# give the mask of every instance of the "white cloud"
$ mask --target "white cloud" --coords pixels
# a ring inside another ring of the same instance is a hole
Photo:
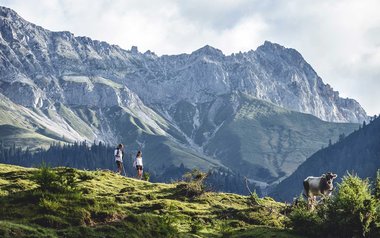
[[[227,54],[254,49],[267,40],[297,49],[314,68],[326,83],[330,84],[344,96],[356,98],[370,114],[380,114],[380,100],[376,100],[376,90],[380,85],[380,13],[380,0],[322,0],[318,1],[300,0],[216,0],[212,1],[196,0],[187,1],[169,0],[152,1],[148,0],[27,0],[0,0],[0,4],[14,9],[27,20],[54,31],[67,30],[77,35],[85,35],[94,39],[103,40],[127,49],[136,44],[141,51],[151,50],[159,54],[171,54],[188,53],[208,44],[220,49]]]

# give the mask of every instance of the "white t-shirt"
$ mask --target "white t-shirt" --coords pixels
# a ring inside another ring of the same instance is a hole
[[[133,165],[134,167],[137,166],[143,166],[142,157],[136,157]]]
[[[118,161],[123,162],[122,157],[123,157],[123,153],[122,150],[118,149],[115,149],[114,155],[115,157],[115,161]]]

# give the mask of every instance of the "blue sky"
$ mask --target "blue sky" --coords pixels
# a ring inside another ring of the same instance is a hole
[[[369,115],[380,114],[380,97],[378,92],[380,88],[380,13],[380,0],[321,0],[317,1],[305,0],[175,0],[65,0],[0,0],[0,5],[12,8],[27,20],[50,30],[59,31],[67,30],[79,36],[86,36],[116,44],[128,50],[134,44],[143,52],[150,50],[159,55],[170,54],[189,53],[207,44],[220,49],[226,54],[254,49],[267,40],[298,50],[322,78],[324,82],[329,84],[344,97],[354,98],[362,105]]]

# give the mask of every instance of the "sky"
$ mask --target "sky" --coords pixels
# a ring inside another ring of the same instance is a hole
[[[11,8],[26,20],[53,31],[69,31],[78,36],[88,36],[95,40],[101,40],[128,49],[136,45],[141,53],[150,50],[159,55],[170,54],[190,53],[206,45],[210,45],[221,50],[227,55],[234,53],[254,50],[266,40],[298,50],[326,84],[330,84],[343,97],[353,98],[359,102],[369,115],[380,114],[380,98],[377,94],[380,90],[380,13],[380,1],[376,0],[214,0],[47,0],[0,0],[0,5]]]

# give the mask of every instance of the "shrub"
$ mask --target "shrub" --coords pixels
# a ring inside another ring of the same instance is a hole
[[[207,174],[200,171],[196,169],[192,170],[194,171],[189,172],[184,175],[185,183],[181,183],[177,185],[177,189],[179,190],[179,195],[183,195],[188,197],[191,198],[202,195],[206,190],[206,186],[205,186],[204,182],[207,177]]]
[[[380,201],[380,170],[378,170],[377,173],[375,184],[374,194],[375,200],[377,204],[376,205],[377,207],[376,211],[377,215],[375,232],[374,237],[380,237]]]
[[[355,236],[367,237],[371,231],[377,216],[376,211],[376,202],[372,196],[368,180],[363,180],[358,177],[348,174],[350,175],[344,177],[342,183],[337,186],[339,186],[339,190],[336,196],[328,206],[326,211],[327,221],[331,231],[338,237],[357,237]]]
[[[377,200],[380,200],[380,170],[378,170],[376,176],[375,187],[374,191],[374,195]]]
[[[318,212],[308,210],[307,207],[301,206],[293,208],[293,210],[289,216],[291,223],[291,225],[296,232],[300,234],[304,235],[308,237],[319,237],[322,235],[323,231],[323,225],[325,221],[321,217]]]
[[[60,204],[60,203],[54,200],[47,198],[41,198],[40,203],[39,201],[39,206],[42,211],[45,212],[49,213],[56,214],[56,213],[59,209],[61,205]]]
[[[39,189],[44,192],[57,193],[77,192],[78,176],[74,169],[70,168],[61,168],[54,170],[45,164],[42,164],[40,168],[35,172],[32,178],[37,184]]]
[[[376,201],[372,196],[368,180],[363,180],[356,176],[349,175],[343,177],[342,183],[338,185],[338,192],[333,198],[324,200],[323,203],[319,204],[314,211],[309,211],[304,205],[298,206],[294,206],[289,216],[291,225],[296,232],[311,237],[369,237],[371,233],[375,233],[375,222],[377,218],[376,205]]]
[[[144,172],[142,178],[143,180],[148,181],[150,180],[150,173],[146,172]]]
[[[60,181],[59,177],[50,167],[45,164],[42,164],[38,171],[36,171],[32,177],[32,180],[34,180],[42,191],[46,191],[55,192],[60,189],[59,183]]]

